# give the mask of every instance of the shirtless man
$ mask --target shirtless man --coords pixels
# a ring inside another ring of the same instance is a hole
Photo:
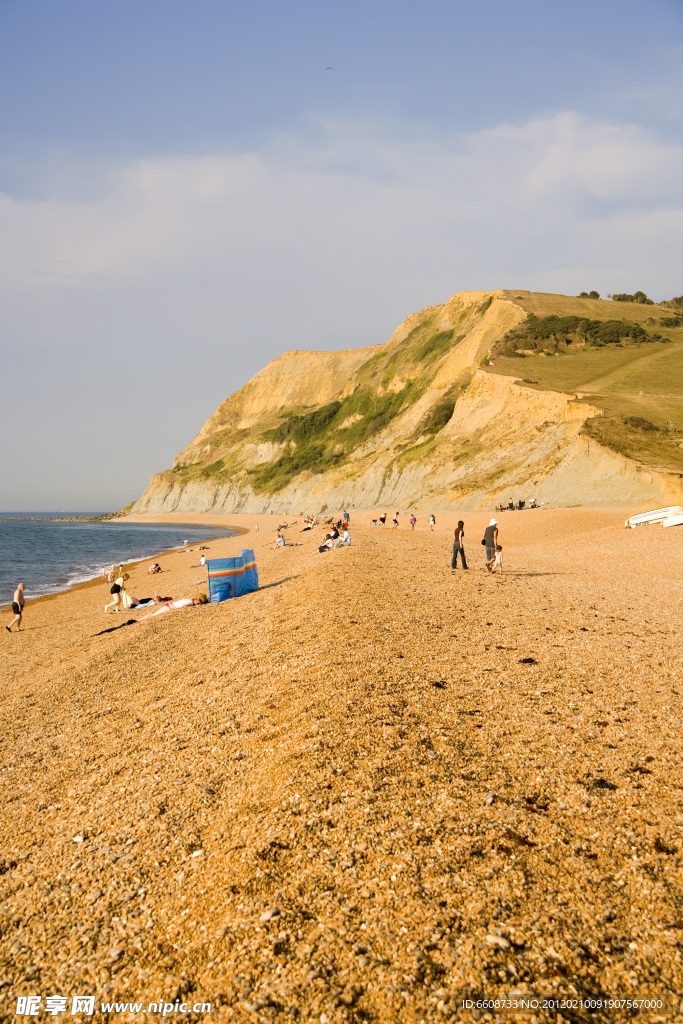
[[[24,584],[20,583],[14,593],[12,604],[12,611],[15,617],[10,624],[6,628],[8,632],[12,631],[11,627],[16,623],[17,631],[21,631],[21,626],[23,610],[25,601],[24,596]]]

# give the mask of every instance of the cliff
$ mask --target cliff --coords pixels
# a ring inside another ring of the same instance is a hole
[[[530,293],[461,292],[442,305],[429,307],[407,318],[384,345],[337,352],[288,352],[268,365],[217,409],[196,437],[176,459],[172,469],[156,475],[131,511],[292,512],[358,507],[465,508],[488,507],[511,495],[556,504],[608,505],[681,501],[683,494],[680,475],[646,465],[600,443],[585,427],[604,411],[591,394],[579,401],[576,391],[536,387],[498,370],[499,361],[489,355],[528,320]],[[615,303],[591,301],[588,313],[601,322],[614,315]],[[541,365],[578,367],[584,355],[574,353]],[[522,353],[512,352],[518,358],[507,362],[523,365]]]

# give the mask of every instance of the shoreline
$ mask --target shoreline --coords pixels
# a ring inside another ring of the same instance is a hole
[[[168,512],[164,513],[127,513],[106,520],[134,524],[215,526],[236,531],[231,537],[244,536],[252,532],[256,523],[267,521],[267,529],[275,530],[281,520],[300,520],[299,514],[255,513],[239,513]],[[442,532],[444,520],[454,527],[460,517],[470,521],[505,515],[499,522],[502,527],[512,521],[510,513],[507,509],[500,512],[440,512],[437,516],[436,533]],[[620,514],[626,518],[642,509],[626,510],[621,507],[590,508],[578,505],[569,507],[539,507],[535,509],[526,508],[514,512],[559,513],[568,511],[602,515]],[[26,600],[25,607],[58,598],[63,595],[92,588],[102,581],[102,575],[96,575],[90,578]],[[379,506],[375,509],[350,509],[352,527],[358,524],[358,517],[364,517],[363,526],[370,526],[371,517],[378,518],[381,511],[387,510],[387,522],[384,528],[377,526],[378,530],[391,531],[392,514],[389,510],[392,506]],[[132,573],[144,562],[170,556],[186,549],[179,547],[164,550],[122,564],[124,572]],[[2,521],[93,522],[94,518],[83,518],[63,519],[34,517],[10,517]],[[401,509],[400,513],[403,518],[400,524],[401,533],[407,529],[410,509]],[[11,601],[0,605],[0,611],[7,612],[11,609]],[[426,513],[420,512],[419,520],[426,520]],[[331,516],[341,515],[343,510],[339,510]],[[204,540],[213,541],[222,539],[218,537]],[[428,529],[423,524],[417,531]],[[240,526],[235,520],[244,520]],[[514,521],[519,522],[517,515]]]
[[[103,581],[101,573],[84,580],[80,580],[45,594],[26,599],[24,607],[34,606],[38,603],[56,599],[63,595],[81,590],[90,589]],[[123,572],[131,574],[144,562],[166,557],[186,549],[182,546],[167,549],[125,562],[121,563]],[[4,522],[10,521],[63,522],[98,522],[103,520],[90,518],[57,519],[53,518],[45,519],[37,517],[15,517],[0,520]],[[163,525],[168,521],[164,518],[140,520],[126,517],[106,521],[132,522],[147,522],[151,525]],[[230,539],[246,534],[249,530],[242,527],[221,525],[221,529],[230,529],[236,531],[225,539]],[[12,602],[8,601],[0,605],[0,612],[10,612]],[[203,538],[201,542],[211,542],[222,539],[220,536]],[[206,524],[194,520],[180,525],[196,525],[201,526]]]

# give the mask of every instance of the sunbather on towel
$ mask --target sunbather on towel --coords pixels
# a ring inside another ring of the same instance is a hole
[[[145,620],[174,610],[197,605],[206,604],[209,600],[207,595],[203,593],[197,593],[188,598],[165,602],[157,611],[141,617],[138,621],[140,622]]]

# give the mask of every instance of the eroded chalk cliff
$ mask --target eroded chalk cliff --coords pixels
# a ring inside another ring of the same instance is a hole
[[[290,512],[331,510],[343,507],[474,508],[488,506],[509,495],[562,505],[606,505],[681,501],[683,490],[677,476],[649,471],[581,434],[584,423],[601,411],[571,394],[526,387],[514,378],[490,374],[485,368],[492,346],[527,317],[526,311],[505,292],[461,292],[440,306],[429,307],[405,319],[386,344],[337,352],[288,352],[272,362],[218,408],[193,441],[177,457],[172,469],[155,475],[132,511]]]

